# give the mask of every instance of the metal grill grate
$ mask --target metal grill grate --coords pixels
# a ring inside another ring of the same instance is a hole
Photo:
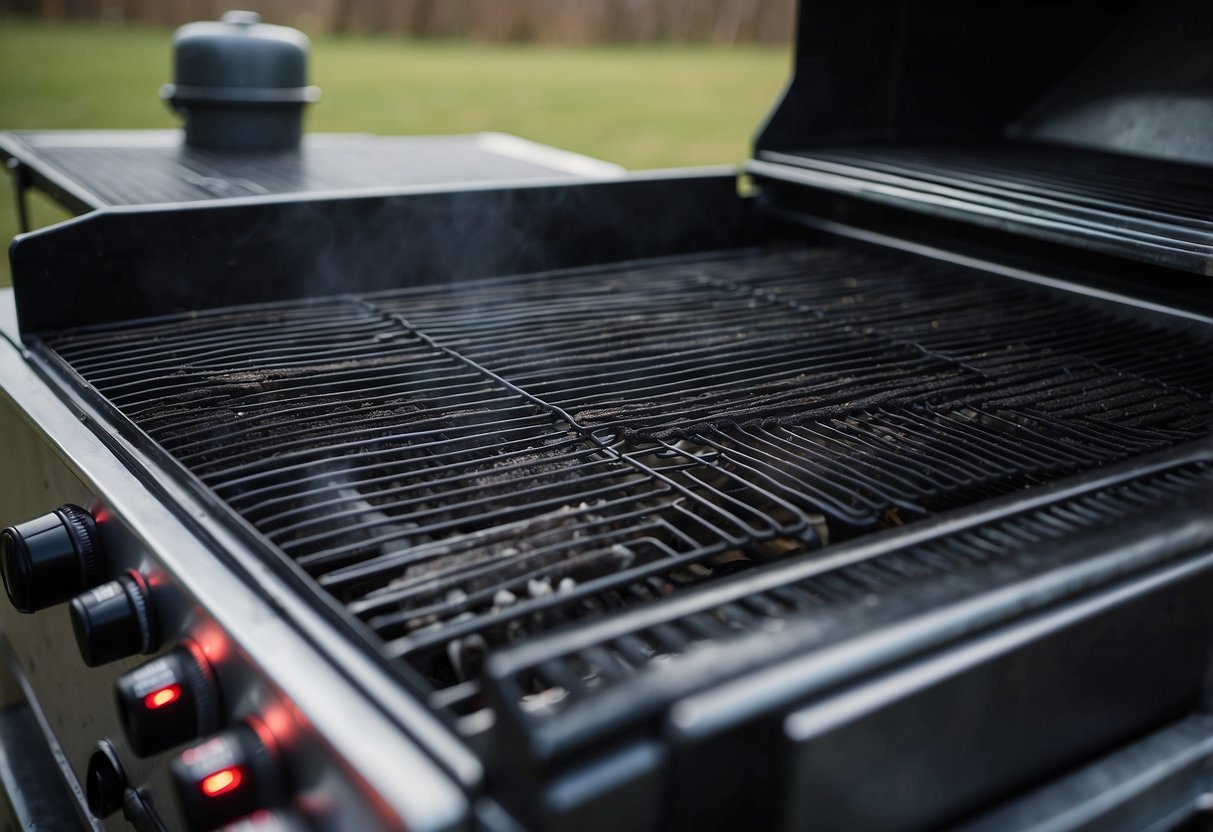
[[[622,618],[599,620],[574,631],[555,634],[497,654],[493,667],[494,699],[515,725],[542,726],[548,754],[565,753],[569,744],[590,744],[605,731],[619,731],[619,720],[635,724],[690,690],[679,682],[682,659],[753,634],[782,632],[792,621],[817,618],[845,605],[863,605],[866,598],[915,583],[924,584],[969,571],[988,568],[1041,551],[1064,540],[1123,525],[1136,518],[1180,506],[1205,506],[1213,492],[1213,464],[1203,459],[1061,499],[903,547],[889,547],[873,555],[860,550],[835,556],[833,568],[824,568],[811,561],[787,565],[752,576],[746,583],[720,586]],[[644,677],[653,683],[646,695],[612,696],[614,691]],[[796,649],[807,652],[814,642],[828,641],[829,628],[824,621],[817,633],[798,640]],[[743,670],[728,662],[723,662],[720,678]],[[687,668],[685,685],[693,686],[696,672]],[[593,702],[592,714],[582,708]]]
[[[418,668],[441,692],[436,702],[464,713],[480,708],[477,672],[491,651],[567,624],[641,606],[724,574],[1207,434],[1212,384],[1208,341],[947,265],[851,250],[821,249],[722,255],[709,259],[503,279],[306,304],[251,308],[52,337],[48,343],[80,375],[377,635],[377,648]]]
[[[711,448],[759,483],[847,528],[867,528],[967,502],[1061,472],[1080,469],[1189,438],[1205,430],[1212,372],[1200,341],[1133,321],[1120,321],[1033,291],[976,279],[953,267],[819,249],[586,278],[520,279],[485,285],[466,295],[408,293],[376,300],[377,305],[559,409],[571,423],[606,442],[643,437],[671,450]]]
[[[758,551],[776,537],[812,544],[817,538],[802,511],[712,463],[715,456],[637,447],[626,453],[585,438],[528,400],[408,331],[390,317],[356,301],[331,305],[204,316],[122,332],[75,336],[58,346],[62,354],[158,443],[385,639],[477,615],[488,619],[506,605],[518,615],[540,612],[557,592],[563,597],[661,575],[675,584],[688,584],[712,573],[715,558],[738,547]],[[463,661],[428,670],[436,682],[469,675]]]

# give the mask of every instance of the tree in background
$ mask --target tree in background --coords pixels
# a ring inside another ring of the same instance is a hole
[[[243,6],[261,13],[265,20],[299,27],[314,33],[379,33],[421,38],[455,38],[502,42],[594,43],[615,42],[708,42],[730,44],[744,42],[785,43],[791,39],[795,0],[256,0]],[[170,4],[157,0],[0,0],[0,13],[31,15],[50,20],[82,20],[174,26],[193,20],[216,19],[235,4],[235,0],[176,0]]]

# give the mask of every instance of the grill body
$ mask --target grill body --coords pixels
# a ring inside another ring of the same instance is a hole
[[[115,568],[137,568],[155,589],[166,647],[215,639],[222,723],[261,725],[280,765],[274,823],[322,828],[635,829],[1199,829],[1209,770],[1213,598],[1213,360],[1207,131],[1193,117],[1209,90],[1208,59],[1181,50],[1211,23],[1204,5],[1172,2],[1164,23],[1134,4],[1067,3],[1047,31],[1018,4],[871,2],[803,8],[795,78],[758,139],[742,193],[733,170],[636,175],[610,181],[114,208],[18,240],[12,251],[17,322],[6,325],[6,441],[54,486],[19,501],[34,514],[50,499],[87,503],[112,541]],[[38,649],[56,638],[48,616],[27,628],[5,611],[16,662],[71,768],[102,735],[128,757],[105,696],[120,669],[73,675],[61,643],[47,671]],[[1155,141],[1115,127],[1141,105],[1099,79],[1124,78],[1123,55],[1146,60],[1148,87],[1189,96],[1157,111]],[[164,770],[179,749],[131,766],[144,801],[179,826]],[[1003,71],[1024,40],[1039,53],[1018,75]]]
[[[145,298],[145,319],[127,322],[98,296],[92,323],[25,334],[32,360],[158,495],[193,518],[203,539],[223,539],[237,572],[264,569],[309,612],[291,618],[315,639],[341,633],[359,685],[393,688],[386,712],[463,791],[531,827],[800,827],[812,816],[839,828],[928,828],[957,821],[1156,731],[1196,730],[1211,634],[1207,571],[1209,329],[1198,294],[1169,307],[1087,283],[913,245],[882,245],[783,223],[761,223],[711,175],[464,195],[458,208],[486,218],[502,203],[531,205],[532,233],[543,239],[574,212],[621,214],[657,193],[685,219],[628,239],[640,259],[589,266],[577,235],[542,252],[546,272],[525,274],[535,250],[519,240],[450,281],[433,277],[443,239],[396,256],[397,289],[385,286],[372,256],[353,261],[346,293],[271,299],[257,294],[291,289],[286,281],[236,288],[215,311],[173,314],[188,284]],[[190,223],[198,249],[174,254],[205,282],[207,234],[224,239],[235,211],[202,207],[104,214],[17,248],[18,263],[76,257],[68,234],[120,243],[126,228]],[[456,210],[445,194],[327,203],[250,204],[238,217],[281,228],[320,211],[386,224]],[[167,253],[131,246],[118,281],[145,282]],[[878,812],[843,783],[858,774],[904,797]],[[45,284],[18,298],[23,323],[49,319]],[[705,797],[699,785],[729,760],[743,773]],[[927,781],[944,777],[958,787],[927,795]],[[975,749],[973,728],[1001,714]]]

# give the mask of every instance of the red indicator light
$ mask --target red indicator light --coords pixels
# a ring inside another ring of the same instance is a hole
[[[229,792],[235,789],[240,785],[242,778],[240,769],[236,767],[229,767],[209,775],[201,781],[200,788],[203,794],[208,797],[215,797]]]
[[[154,710],[170,704],[178,699],[181,694],[181,687],[177,684],[172,684],[168,686],[160,688],[145,696],[143,700],[145,707],[150,710]]]

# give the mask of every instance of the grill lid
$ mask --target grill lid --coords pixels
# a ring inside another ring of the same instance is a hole
[[[834,196],[814,209],[839,217],[848,208],[875,203],[914,215],[985,227],[1192,272],[1213,274],[1213,54],[1204,46],[1213,40],[1213,5],[1192,0],[1152,3],[1079,1],[1063,3],[872,0],[843,4],[802,1],[793,80],[757,138],[751,174],[793,182]]]

